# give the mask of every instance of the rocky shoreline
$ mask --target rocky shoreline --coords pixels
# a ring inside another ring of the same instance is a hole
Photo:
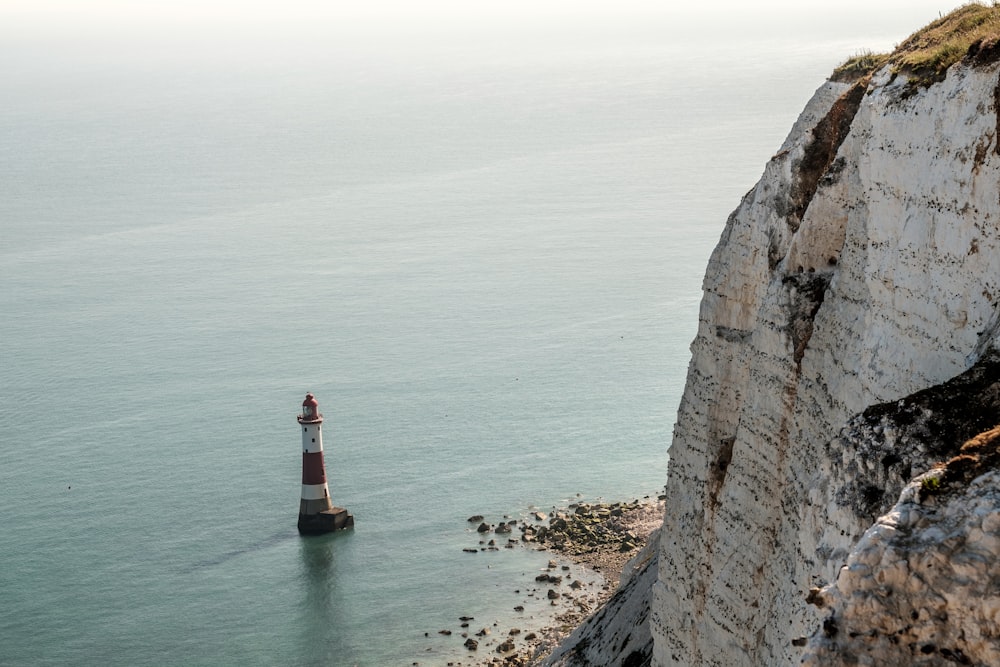
[[[503,628],[496,624],[476,630],[473,617],[457,617],[460,623],[457,633],[469,655],[467,660],[457,658],[446,663],[450,667],[489,666],[532,667],[542,664],[547,656],[581,623],[614,594],[628,562],[640,552],[650,534],[661,525],[664,509],[663,496],[647,496],[627,502],[579,502],[547,512],[533,511],[519,519],[504,518],[492,524],[482,515],[471,516],[468,520],[480,537],[478,546],[465,548],[466,552],[495,551],[502,549],[530,549],[553,552],[548,566],[535,577],[536,587],[523,593],[532,599],[548,599],[553,615],[542,629],[528,631],[517,627]],[[453,630],[440,630],[439,634],[451,635]],[[414,667],[425,664],[415,660]]]

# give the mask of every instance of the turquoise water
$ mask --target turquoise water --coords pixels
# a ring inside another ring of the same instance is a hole
[[[466,614],[484,623],[510,617],[518,589],[549,557],[528,551],[464,554],[478,539],[464,519],[471,514],[516,515],[581,498],[627,499],[656,492],[666,480],[666,452],[697,320],[701,275],[725,218],[777,148],[803,104],[833,66],[867,41],[774,38],[693,50],[667,18],[623,17],[611,26],[550,39],[543,26],[508,27],[486,39],[399,41],[376,31],[368,42],[323,22],[207,39],[209,26],[130,32],[64,25],[58,35],[5,24],[0,116],[0,225],[0,439],[4,454],[0,475],[0,663],[15,665],[367,665],[440,664],[462,653],[461,640],[436,635]],[[301,458],[296,413],[307,390],[321,401],[331,496],[357,517],[353,532],[302,540],[295,531]],[[543,605],[518,620],[526,628],[544,624]]]

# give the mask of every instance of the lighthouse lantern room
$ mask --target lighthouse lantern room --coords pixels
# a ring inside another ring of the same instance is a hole
[[[299,532],[303,534],[320,534],[352,527],[354,523],[353,517],[346,509],[333,506],[330,498],[326,476],[323,451],[322,432],[323,417],[319,410],[318,402],[312,394],[308,392],[302,404],[302,411],[297,420],[301,427],[303,456],[302,465],[302,487],[298,525]]]

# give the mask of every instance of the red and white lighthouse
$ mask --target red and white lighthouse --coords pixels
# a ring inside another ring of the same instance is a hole
[[[323,417],[319,411],[317,399],[309,392],[302,404],[302,413],[296,418],[302,429],[302,487],[298,526],[300,533],[313,534],[330,532],[350,527],[354,524],[353,516],[345,509],[333,506],[330,497],[326,477],[323,453],[322,430]]]

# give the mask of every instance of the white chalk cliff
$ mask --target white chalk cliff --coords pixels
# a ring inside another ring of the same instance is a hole
[[[816,93],[762,178],[731,217],[707,268],[698,334],[670,454],[667,506],[652,613],[655,664],[734,665],[797,664],[802,652],[797,644],[820,624],[820,613],[805,601],[810,588],[834,581],[849,551],[910,475],[924,471],[934,460],[898,445],[872,458],[862,445],[845,446],[841,431],[869,407],[895,401],[944,382],[974,366],[996,341],[1000,272],[1000,161],[997,132],[998,66],[953,66],[945,80],[908,96],[907,80],[883,69],[863,88],[829,82]],[[838,143],[838,127],[850,124]]]
[[[814,95],[757,183],[732,214],[707,267],[698,329],[670,452],[665,514],[649,611],[605,620],[588,636],[576,637],[578,661],[558,664],[767,666],[782,665],[1000,664],[1000,476],[983,468],[974,480],[931,482],[910,481],[956,455],[962,442],[1000,423],[1000,69],[994,54],[971,53],[940,81],[919,87],[887,65],[859,82],[826,82]],[[647,622],[653,645],[618,653],[593,638]]]

